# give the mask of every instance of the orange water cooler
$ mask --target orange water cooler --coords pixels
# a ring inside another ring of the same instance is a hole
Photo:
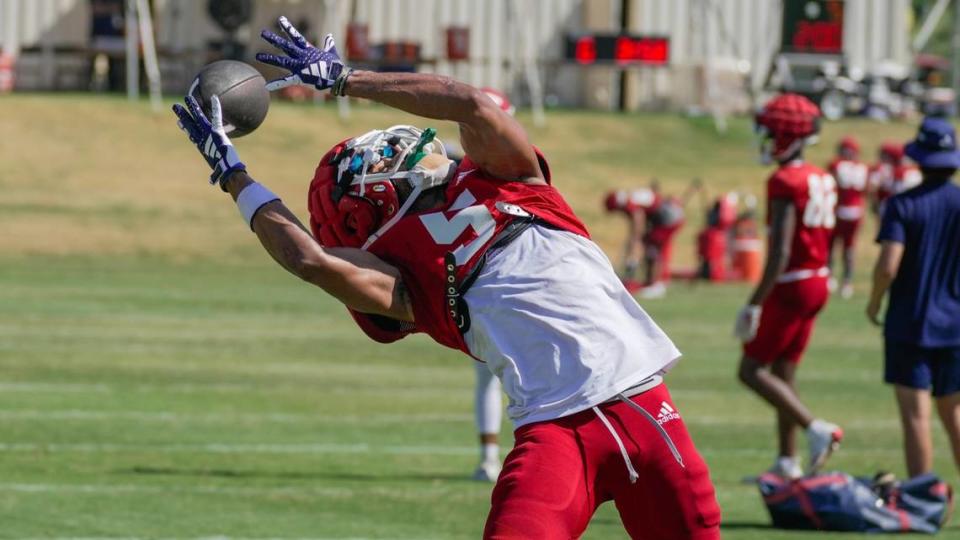
[[[762,275],[763,259],[763,244],[760,238],[756,221],[751,217],[745,217],[737,220],[733,228],[734,238],[732,245],[732,263],[733,271],[744,281],[755,283],[759,281]]]

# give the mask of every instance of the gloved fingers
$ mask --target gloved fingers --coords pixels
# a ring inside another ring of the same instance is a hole
[[[214,132],[223,132],[223,124],[221,103],[217,95],[213,95],[211,98],[211,126]]]
[[[269,91],[273,91],[292,86],[294,86],[301,83],[302,81],[299,75],[294,74],[283,78],[270,81],[266,85],[266,89]]]
[[[187,133],[190,140],[196,144],[197,144],[201,141],[200,131],[194,119],[187,110],[187,109],[176,103],[173,107],[173,112],[178,116],[178,125],[180,129]]]
[[[323,45],[323,51],[327,52],[331,52],[335,55],[339,56],[336,49],[334,39],[332,34],[328,33],[324,38]]]
[[[210,128],[210,122],[204,113],[199,103],[195,97],[189,95],[185,97],[185,101],[191,113],[199,128]]]
[[[291,56],[299,56],[300,50],[294,43],[271,31],[267,30],[263,30],[261,33],[261,38]]]
[[[286,56],[282,56],[264,53],[256,53],[256,59],[260,62],[289,70],[295,72],[299,71],[300,67],[300,62],[292,58]]]
[[[289,21],[285,16],[279,16],[278,23],[283,31],[291,38],[296,45],[302,49],[305,49],[311,47],[309,43],[302,35]]]

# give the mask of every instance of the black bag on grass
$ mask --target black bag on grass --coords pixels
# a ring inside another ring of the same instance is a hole
[[[951,487],[931,473],[899,482],[889,474],[878,475],[875,479],[856,478],[844,473],[831,472],[791,481],[770,473],[762,474],[758,480],[761,494],[770,514],[774,528],[861,532],[914,532],[935,533],[948,521],[952,508],[952,492]]]

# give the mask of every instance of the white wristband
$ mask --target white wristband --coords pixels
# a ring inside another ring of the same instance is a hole
[[[260,183],[254,182],[243,189],[237,197],[236,203],[241,214],[245,222],[252,228],[252,221],[258,210],[266,204],[276,200],[280,200],[280,198]]]

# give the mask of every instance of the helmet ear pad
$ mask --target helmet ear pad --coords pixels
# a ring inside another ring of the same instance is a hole
[[[338,203],[338,214],[343,217],[343,225],[350,236],[364,240],[377,230],[381,220],[375,204],[371,200],[352,193],[348,193],[343,195]]]

